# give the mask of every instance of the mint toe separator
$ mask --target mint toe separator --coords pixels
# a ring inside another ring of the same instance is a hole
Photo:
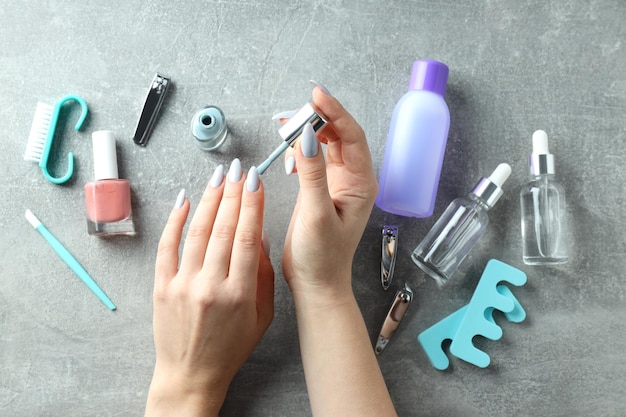
[[[499,340],[502,335],[502,330],[494,321],[492,314],[495,309],[501,311],[509,321],[518,323],[524,320],[526,316],[524,309],[508,287],[499,283],[504,282],[520,287],[526,283],[527,277],[523,272],[503,262],[493,259],[487,263],[473,296],[468,304],[419,334],[418,340],[424,350],[432,365],[439,370],[446,370],[449,365],[449,360],[442,347],[442,343],[446,340],[451,340],[450,353],[458,358],[482,368],[489,366],[490,358],[488,354],[476,348],[471,340],[476,336],[481,336],[493,340]]]

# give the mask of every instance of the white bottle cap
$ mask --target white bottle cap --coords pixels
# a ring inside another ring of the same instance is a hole
[[[493,207],[503,194],[502,186],[512,172],[511,167],[505,163],[500,163],[488,178],[483,177],[473,189],[472,193],[486,202],[489,207]]]
[[[92,133],[92,141],[94,160],[94,168],[95,180],[114,179],[118,179],[118,172],[116,148],[116,143],[114,133],[111,131],[97,131]]]
[[[555,172],[554,156],[549,152],[548,137],[545,131],[541,130],[536,130],[532,136],[532,153],[529,158],[530,172],[532,176],[547,174],[554,174]]]
[[[548,137],[545,131],[541,130],[538,130],[533,133],[532,138],[532,145],[533,149],[532,154],[549,154],[548,141]]]
[[[511,166],[506,163],[500,163],[489,177],[489,180],[499,187],[501,188],[510,175],[512,171]]]

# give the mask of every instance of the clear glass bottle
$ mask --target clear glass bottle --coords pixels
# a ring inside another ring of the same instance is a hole
[[[530,180],[522,188],[520,192],[521,214],[521,226],[524,263],[530,265],[543,265],[562,264],[568,262],[568,229],[567,225],[565,193],[562,187],[555,179],[554,156],[548,151],[548,140],[546,132],[539,130],[532,135],[533,151],[529,159],[530,167]]]
[[[509,164],[501,163],[488,178],[482,178],[470,193],[466,196],[455,199],[446,209],[442,215],[410,256],[415,264],[440,284],[445,283],[453,274],[474,245],[484,234],[489,221],[488,212],[503,194],[502,186],[512,172]]]

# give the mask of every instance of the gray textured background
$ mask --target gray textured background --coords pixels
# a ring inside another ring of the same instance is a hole
[[[151,330],[152,273],[158,237],[179,190],[185,187],[194,207],[215,165],[240,157],[245,168],[260,163],[279,142],[272,113],[300,107],[310,96],[310,77],[323,83],[364,126],[378,171],[393,106],[406,89],[413,59],[437,58],[451,67],[446,100],[451,110],[451,127],[434,217],[426,219],[399,218],[374,209],[357,256],[353,284],[373,340],[395,291],[383,292],[379,283],[380,229],[385,222],[399,224],[401,245],[395,283],[410,282],[417,298],[380,363],[398,411],[401,416],[626,416],[625,215],[625,197],[626,5],[623,0],[559,1],[268,1],[64,1],[24,2],[8,0],[0,10],[0,78],[3,102],[0,109],[2,139],[0,204],[0,416],[117,416],[142,414],[154,358]],[[222,413],[226,416],[302,416],[311,414],[300,361],[293,305],[280,271],[281,248],[297,190],[297,177],[285,177],[281,161],[265,174],[266,216],[276,274],[276,317],[265,338],[233,383]],[[414,338],[421,331],[468,302],[486,261],[493,256],[527,272],[528,285],[513,290],[529,314],[524,324],[510,324],[498,317],[505,334],[499,342],[477,341],[493,358],[487,370],[454,359],[448,372],[434,371]],[[570,264],[556,268],[526,267],[521,261],[518,191],[525,178],[532,131],[541,128],[549,133],[559,175],[567,193],[575,243]],[[493,210],[488,234],[464,263],[454,281],[441,290],[413,266],[408,255],[452,199],[464,193],[503,160],[514,168],[503,198]],[[102,239],[87,236],[82,186],[92,178],[90,132],[102,129],[117,131],[120,173],[131,181],[138,236],[131,238]],[[85,97],[91,110],[84,132],[71,131],[76,113],[61,128],[59,173],[64,169],[64,154],[71,148],[78,158],[74,180],[60,187],[46,182],[37,166],[22,160],[37,100],[51,103],[70,92]],[[22,217],[28,207],[60,238],[118,305],[118,312],[109,312],[67,268]],[[130,139],[149,84],[156,70],[170,75],[175,83],[147,148],[139,148]],[[204,153],[193,147],[188,124],[194,112],[208,103],[221,106],[231,127],[231,136],[218,153]]]

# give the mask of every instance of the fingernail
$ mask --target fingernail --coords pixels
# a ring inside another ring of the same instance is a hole
[[[240,160],[236,157],[232,162],[229,169],[228,178],[231,183],[236,183],[240,181],[242,176],[242,169]]]
[[[312,158],[316,156],[318,152],[318,141],[316,137],[313,129],[310,123],[307,123],[303,129],[301,144],[302,154],[307,158]]]
[[[179,209],[183,206],[185,199],[185,189],[182,189],[179,193],[176,200],[174,207],[174,209]]]
[[[327,95],[331,97],[332,97],[332,95],[327,88],[323,85],[319,83],[314,80],[309,80],[309,82],[313,85],[318,87]]]
[[[209,182],[209,186],[212,188],[218,188],[222,183],[224,176],[224,166],[220,164],[216,168]]]
[[[279,112],[277,113],[272,116],[272,120],[287,119],[291,118],[293,116],[297,113],[297,110],[287,110],[289,111],[285,111]]]
[[[296,164],[295,157],[293,156],[289,156],[285,161],[285,171],[287,175],[291,175],[293,172],[295,168],[295,162]]]
[[[271,247],[269,239],[266,231],[263,228],[262,235],[262,247],[265,254],[265,255],[269,257],[270,255],[270,251]]]
[[[259,188],[260,185],[259,174],[255,166],[253,166],[249,169],[246,183],[246,187],[249,192],[256,192]]]

